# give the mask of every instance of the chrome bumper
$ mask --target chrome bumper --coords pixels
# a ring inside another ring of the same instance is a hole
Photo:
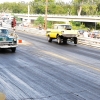
[[[0,45],[0,48],[14,48],[18,46],[19,45]]]
[[[77,37],[79,35],[73,34],[62,34],[62,36],[67,37]]]

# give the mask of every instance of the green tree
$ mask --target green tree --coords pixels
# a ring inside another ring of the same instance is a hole
[[[83,15],[95,15],[96,13],[96,11],[97,5],[93,5],[85,4],[87,5],[83,5],[83,10],[81,11],[86,13],[84,14],[83,12]]]
[[[92,15],[96,13],[97,13],[97,5],[100,1],[98,0],[73,0],[73,5],[75,9],[76,11],[77,9],[77,15],[82,15],[80,14],[84,15],[82,14],[88,14],[86,15],[92,14]]]
[[[14,2],[12,3],[6,2],[1,4],[0,5],[0,12],[13,13],[27,13],[27,4],[19,3]]]
[[[99,16],[100,14],[100,2],[99,4],[98,2],[96,11]]]
[[[12,12],[11,8],[10,10],[11,5],[7,2],[6,2],[2,4],[0,4],[0,12],[4,12],[9,13],[7,12]]]
[[[40,25],[38,24],[44,25],[44,17],[40,16],[35,20],[34,24],[35,22],[35,25]]]
[[[73,29],[77,30],[78,29],[85,29],[85,24],[84,24],[80,22],[79,22],[75,21],[77,22],[71,21],[70,24],[71,24]]]
[[[35,0],[31,2],[31,13],[41,14],[45,14],[45,10],[46,2],[45,0]],[[49,7],[50,6],[54,3],[55,0],[49,0],[48,3],[48,9]]]
[[[27,7],[27,5],[26,4],[18,3],[13,3],[12,5],[12,9],[13,13],[27,13],[28,12]]]

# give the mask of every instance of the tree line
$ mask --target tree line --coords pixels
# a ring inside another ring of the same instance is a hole
[[[66,2],[68,3],[63,2],[60,0],[57,2],[54,0],[48,0],[47,7],[48,5],[48,14],[58,14],[62,15],[60,14],[65,15],[88,15],[86,16],[91,15],[98,15],[99,17],[100,13],[100,0],[73,0],[70,2]],[[26,13],[27,15],[28,11],[28,4],[30,7],[30,14],[45,14],[45,12],[46,0],[34,0],[28,3],[22,2],[15,3],[17,2],[9,2],[1,3],[0,6],[0,10],[1,14],[2,12],[9,13],[24,13],[24,14]],[[72,24],[74,24],[75,26],[79,26],[86,27],[84,26],[91,28],[93,28],[95,23],[88,24],[88,23],[72,22]],[[98,30],[100,27],[100,23],[96,23]],[[53,25],[51,24],[55,22],[51,22],[50,21],[49,26]],[[85,23],[85,26],[84,25]]]
[[[56,0],[48,0],[48,14],[59,14],[74,15],[99,15],[100,13],[100,0],[73,0],[70,2],[66,2],[68,3],[63,2],[60,0],[57,2],[54,1]],[[5,3],[1,3],[0,6],[0,12],[4,12],[17,13],[26,13],[28,12],[27,5],[28,7],[28,3],[22,2],[17,2],[19,3],[14,2],[10,3],[12,2],[3,2]],[[45,10],[46,0],[35,0],[30,2],[29,1],[30,9],[30,14],[45,14]]]

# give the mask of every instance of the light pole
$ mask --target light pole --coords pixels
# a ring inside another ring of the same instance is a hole
[[[48,0],[46,0],[45,11],[45,25],[44,26],[46,27],[44,27],[46,31],[47,27],[47,14],[48,4]]]

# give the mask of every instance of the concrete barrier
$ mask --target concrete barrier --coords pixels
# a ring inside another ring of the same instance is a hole
[[[80,38],[79,36],[78,41],[79,44],[87,45],[100,48],[100,39],[92,38]]]
[[[35,33],[34,34],[46,35],[46,31],[44,29],[40,30],[36,28],[32,28],[20,26],[17,26],[16,29],[18,31],[23,31],[29,33],[33,33],[31,34]]]

